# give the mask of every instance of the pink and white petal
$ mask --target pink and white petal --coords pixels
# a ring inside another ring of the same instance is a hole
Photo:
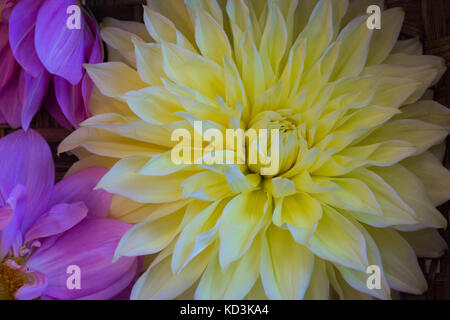
[[[54,165],[50,149],[46,141],[36,132],[30,129],[26,132],[22,130],[17,131],[6,136],[0,139],[0,149],[3,155],[0,159],[0,181],[4,181],[13,186],[19,184],[25,185],[27,191],[27,211],[24,217],[21,230],[25,233],[32,224],[48,207],[48,203],[54,183]]]
[[[40,272],[32,271],[27,274],[28,279],[29,278],[27,283],[16,291],[15,296],[16,300],[32,300],[41,297],[45,291],[48,285],[48,280],[46,276]]]
[[[26,130],[28,129],[31,121],[34,116],[40,108],[42,104],[43,99],[48,89],[51,77],[49,73],[44,69],[36,78],[31,75],[25,72],[25,101],[22,112],[22,127]]]
[[[112,194],[109,193],[102,189],[94,190],[100,180],[108,171],[106,168],[98,167],[91,167],[78,172],[64,179],[55,186],[50,203],[52,205],[59,203],[71,203],[81,201],[88,207],[88,216],[102,217],[106,217],[108,214],[112,199]]]
[[[84,43],[83,45],[85,23],[84,16],[81,15],[81,29],[69,29],[66,25],[68,17],[66,12],[68,7],[72,5],[77,5],[77,0],[47,0],[42,6],[38,14],[36,24],[36,50],[39,57],[46,69],[51,73],[59,76],[67,80],[74,86],[81,81],[84,71],[82,66],[85,61]]]
[[[35,46],[35,26],[37,17],[41,7],[45,0],[21,0],[13,9],[9,21],[9,39],[11,48],[17,61],[27,72],[36,77],[41,73],[44,67],[38,57]]]
[[[72,130],[73,127],[62,112],[61,108],[56,98],[55,92],[54,85],[53,81],[52,81],[43,102],[45,108],[50,115],[64,128],[68,130]]]
[[[135,267],[136,259],[124,257],[112,264],[114,252],[119,240],[130,227],[128,224],[112,219],[88,217],[70,230],[66,232],[55,241],[53,245],[45,250],[39,250],[32,255],[27,263],[28,267],[43,273],[47,276],[49,283],[44,295],[59,299],[80,299],[102,293],[101,299],[108,299],[115,296],[127,287],[130,283],[123,283],[118,287],[114,286],[120,279],[136,271]],[[80,269],[81,290],[69,290],[66,285],[67,277],[67,267],[76,264]]]
[[[78,128],[80,122],[84,121],[87,117],[84,104],[82,90],[82,82],[75,85],[73,85],[69,82],[63,78],[58,76],[54,76],[55,91],[57,100],[61,110],[65,117],[71,124],[73,127]]]
[[[83,220],[87,215],[88,209],[83,202],[78,202],[74,203],[63,203],[55,205],[48,211],[39,217],[35,223],[29,229],[25,236],[25,243],[38,239],[60,234],[70,229]]]
[[[13,128],[19,128],[21,125],[22,113],[24,101],[25,82],[24,75],[24,70],[22,69],[16,64],[17,68],[17,72],[15,72],[6,85],[0,88],[0,110],[6,123]]]

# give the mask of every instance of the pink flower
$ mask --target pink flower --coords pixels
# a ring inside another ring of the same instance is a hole
[[[77,0],[0,0],[0,71],[0,123],[7,123],[14,128],[21,127],[27,129],[32,119],[43,104],[52,116],[63,126],[67,128],[76,127],[89,116],[89,99],[94,85],[83,68],[83,63],[98,63],[103,61],[103,49],[101,40],[94,20],[83,11],[80,18],[81,29],[69,29],[66,24],[70,16],[66,11],[69,6],[78,4]]]
[[[0,139],[0,149],[2,153],[0,160],[0,299],[14,298],[19,299],[110,299],[120,294],[131,286],[140,269],[140,261],[135,258],[124,257],[113,263],[114,251],[120,239],[131,226],[125,223],[107,218],[112,195],[102,190],[92,190],[107,170],[99,167],[86,169],[70,176],[54,185],[54,165],[49,147],[40,135],[32,130],[25,132],[21,130]],[[68,270],[71,265],[79,269],[80,289],[71,289]]]

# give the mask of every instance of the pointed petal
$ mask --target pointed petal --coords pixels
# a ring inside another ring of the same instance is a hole
[[[39,57],[43,64],[50,73],[57,75],[65,79],[74,85],[80,82],[84,74],[83,65],[85,61],[84,34],[84,30],[88,27],[83,14],[80,15],[81,29],[70,29],[66,27],[68,16],[66,12],[68,7],[72,5],[77,5],[77,1],[73,0],[46,0],[42,6],[37,17],[36,24],[36,50]],[[50,33],[49,30],[55,30]]]
[[[9,37],[11,48],[18,63],[30,74],[36,78],[42,71],[44,67],[38,57],[35,47],[36,40],[35,37],[35,25],[40,9],[45,2],[44,0],[25,0],[17,3],[14,7],[9,20]],[[64,8],[63,13],[67,12]],[[51,30],[50,28],[45,31]]]
[[[241,194],[232,199],[223,210],[222,219],[219,229],[220,241],[220,252],[219,257],[221,267],[225,270],[233,262],[237,260],[248,250],[257,234],[267,222],[268,217],[268,213],[271,209],[271,202],[267,194],[262,191],[255,191],[244,194]]]
[[[305,292],[309,285],[314,263],[314,256],[310,250],[294,241],[290,233],[272,225],[266,232],[263,242],[261,264],[261,276],[265,291],[269,299],[298,300],[303,299]]]
[[[42,104],[43,99],[48,89],[50,81],[50,74],[46,70],[42,70],[42,71],[36,78],[25,72],[25,99],[23,108],[22,121],[22,127],[27,130],[32,119],[37,112],[40,108]]]
[[[380,251],[384,269],[386,276],[391,287],[395,290],[415,294],[422,294],[427,288],[427,283],[417,261],[417,258],[413,250],[405,240],[401,237],[397,231],[385,228],[379,229],[368,227],[367,229],[375,241]]]

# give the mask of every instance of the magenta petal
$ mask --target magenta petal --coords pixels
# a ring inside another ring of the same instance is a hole
[[[29,283],[27,283],[16,291],[15,298],[18,300],[30,300],[38,298],[43,295],[44,292],[48,285],[48,280],[46,276],[42,273],[33,271],[28,273]]]
[[[18,63],[29,73],[35,77],[39,75],[43,70],[43,66],[38,57],[35,47],[35,25],[39,10],[44,1],[45,0],[20,0],[13,9],[9,21],[9,36],[11,48]],[[48,31],[53,29],[48,29]]]
[[[44,97],[48,88],[51,76],[44,68],[40,75],[36,77],[32,76],[25,72],[25,83],[26,87],[25,94],[25,103],[23,107],[22,116],[22,127],[27,130],[32,119],[37,112],[40,108]]]
[[[102,290],[90,295],[79,298],[81,300],[104,300],[108,299],[121,300],[129,300],[130,298],[132,288],[134,284],[137,279],[137,276],[140,270],[138,262],[136,258],[133,263],[128,269],[126,273],[116,281],[109,286]]]
[[[44,106],[47,111],[62,127],[67,129],[68,130],[72,130],[72,126],[65,116],[64,116],[56,98],[54,86],[54,82],[51,82],[50,85],[49,90],[48,90],[43,102]]]
[[[80,82],[84,73],[83,66],[85,62],[84,45],[84,36],[83,32],[85,25],[84,16],[81,14],[81,29],[69,29],[66,24],[69,17],[66,11],[69,6],[78,4],[76,0],[47,0],[42,6],[37,17],[36,28],[36,38],[35,43],[37,52],[40,59],[49,72],[65,79],[74,85]]]
[[[59,203],[71,203],[81,201],[88,207],[88,216],[107,217],[113,195],[101,189],[97,190],[93,190],[108,170],[106,168],[96,167],[92,167],[78,172],[64,179],[55,186],[50,203],[52,205]]]
[[[54,80],[56,97],[59,105],[64,115],[72,125],[77,128],[80,122],[84,121],[87,117],[84,105],[83,97],[82,92],[82,83],[76,84],[78,85],[73,85],[67,81],[63,78],[56,76],[55,75]]]
[[[7,123],[13,128],[17,128],[21,126],[23,105],[24,103],[24,95],[25,87],[24,70],[20,68],[16,63],[17,71],[18,72],[14,72],[12,76],[4,87],[0,88],[0,110],[6,123]]]
[[[5,227],[1,229],[0,234],[0,260],[3,259],[10,250],[15,240],[17,235],[20,231],[21,224],[26,211],[26,188],[22,185],[16,185],[11,191],[6,202],[6,207],[11,211],[9,212],[12,216],[9,222]],[[3,195],[5,190],[2,190]]]
[[[63,203],[55,205],[47,212],[40,216],[27,232],[25,236],[25,243],[37,239],[59,234],[70,229],[84,219],[87,215],[88,209],[83,202],[78,202],[76,203]]]
[[[50,149],[46,142],[37,132],[30,130],[26,132],[19,130],[0,139],[0,149],[2,152],[2,157],[0,157],[0,181],[4,181],[10,185],[15,185],[20,184],[24,185],[29,192],[27,192],[27,211],[22,226],[21,230],[25,232],[31,225],[48,207],[48,203],[54,183],[54,165]]]
[[[1,111],[1,108],[0,110],[0,124],[6,124],[7,123],[6,120],[3,115]]]
[[[9,225],[12,220],[14,214],[14,210],[9,205],[5,205],[7,206],[0,207],[0,231],[2,230]]]
[[[15,59],[12,52],[10,48],[8,34],[8,25],[4,22],[0,22],[0,70],[3,70],[0,74],[0,87],[3,87],[12,76],[12,75],[15,70]]]
[[[42,272],[47,276],[49,283],[44,295],[60,299],[80,299],[102,293],[95,298],[102,299],[108,299],[118,294],[130,284],[119,280],[126,276],[131,278],[130,273],[134,276],[136,259],[127,257],[121,258],[113,264],[112,261],[115,249],[120,239],[130,226],[120,221],[104,218],[87,217],[79,224],[59,237],[52,246],[45,250],[39,250],[31,256],[27,263],[28,268]],[[79,266],[81,273],[81,290],[69,290],[66,285],[68,277],[67,267],[72,265]],[[120,287],[116,285],[119,281]]]

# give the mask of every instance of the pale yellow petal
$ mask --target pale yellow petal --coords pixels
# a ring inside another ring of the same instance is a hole
[[[225,270],[229,267],[231,263],[237,260],[245,254],[254,240],[257,234],[266,224],[270,215],[271,206],[271,202],[267,194],[262,191],[253,191],[248,193],[238,195],[229,202],[223,211],[221,223],[219,227],[220,243],[220,249],[219,254],[221,267]]]
[[[261,276],[263,285],[266,293],[269,299],[280,300],[278,299],[298,300],[303,298],[310,281],[314,265],[314,255],[305,247],[299,244],[293,240],[291,235],[288,231],[272,226],[267,230],[263,240],[261,264]]]

